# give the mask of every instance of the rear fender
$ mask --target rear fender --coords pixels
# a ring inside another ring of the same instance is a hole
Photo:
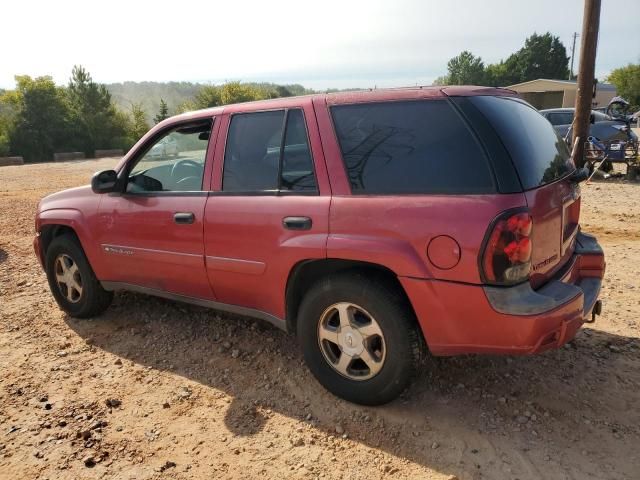
[[[329,235],[327,243],[327,257],[331,258],[360,261],[384,266],[398,276],[404,276],[418,278],[433,278],[432,272],[409,242],[398,239],[358,235]]]

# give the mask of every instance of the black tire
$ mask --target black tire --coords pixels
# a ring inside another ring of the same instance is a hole
[[[344,399],[361,405],[378,405],[386,403],[396,398],[406,389],[415,373],[415,368],[423,353],[425,345],[417,326],[416,318],[408,302],[396,286],[382,278],[368,276],[355,272],[349,272],[323,278],[306,293],[300,306],[297,324],[297,334],[307,365],[315,377],[327,390]],[[321,350],[318,331],[318,326],[324,312],[333,305],[341,302],[349,302],[365,309],[377,322],[384,336],[386,355],[381,370],[374,376],[365,380],[354,380],[340,374],[331,365]]]
[[[609,172],[613,171],[613,165],[611,161],[605,161],[600,168],[600,170],[606,173],[611,173]]]
[[[103,312],[110,305],[113,298],[113,293],[103,289],[96,277],[76,237],[71,234],[64,234],[54,238],[47,249],[45,261],[47,278],[52,293],[60,308],[73,318],[88,318],[96,316]],[[74,302],[70,301],[63,293],[62,288],[56,280],[56,261],[61,254],[70,257],[77,266],[81,282],[82,292]]]

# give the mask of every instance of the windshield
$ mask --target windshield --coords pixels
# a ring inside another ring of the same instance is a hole
[[[513,161],[524,189],[526,190],[550,183],[572,172],[575,168],[570,158],[570,153],[566,144],[547,120],[532,107],[525,102],[516,98],[510,97],[477,96],[471,98],[471,102],[482,112],[501,138]]]

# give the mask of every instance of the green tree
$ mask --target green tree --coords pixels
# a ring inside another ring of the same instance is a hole
[[[166,119],[169,117],[168,108],[167,103],[161,97],[160,102],[160,106],[158,114],[154,117],[154,121],[156,125],[157,124]],[[142,110],[142,104],[138,104],[140,107]]]
[[[506,59],[494,64],[487,65],[485,72],[485,84],[492,86],[506,86],[518,83],[522,80],[517,70],[517,64],[518,58],[516,54],[512,54]]]
[[[179,114],[191,111],[196,110],[200,107],[196,106],[195,100],[188,100],[179,104],[176,108],[176,114]]]
[[[442,86],[449,85],[449,77],[446,75],[445,75],[437,77],[432,83],[432,86]]]
[[[16,76],[16,89],[11,100],[15,113],[13,124],[4,135],[10,137],[10,150],[14,153],[22,156],[29,161],[41,161],[50,160],[55,151],[64,150],[70,140],[69,106],[66,100],[64,89],[56,86],[50,76],[44,76],[33,79],[28,76]]]
[[[614,69],[609,75],[606,80],[615,86],[617,91],[617,94],[621,96],[631,104],[634,110],[640,109],[640,64],[628,64],[627,66]]]
[[[488,85],[505,86],[541,78],[554,79],[566,79],[569,73],[568,66],[569,58],[566,53],[566,49],[559,38],[548,32],[542,35],[535,33],[526,39],[524,46],[505,60],[501,60],[499,63],[488,65],[486,69],[486,81]]]
[[[0,157],[8,156],[10,152],[10,143],[9,132],[0,124]]]
[[[485,66],[480,58],[467,51],[465,51],[448,61],[448,75],[444,77],[439,77],[434,83],[444,82],[455,85],[466,84],[505,86],[541,78],[556,79],[566,79],[569,73],[568,68],[568,58],[565,47],[557,37],[548,32],[542,35],[535,33],[526,39],[523,47],[505,59],[497,63]]]
[[[232,81],[224,84],[220,89],[221,104],[225,105],[237,103],[241,103],[251,101],[267,98],[267,96],[257,88],[248,84],[244,84],[238,81]]]
[[[196,95],[191,109],[201,109],[219,106],[222,105],[221,94],[220,88],[216,86],[212,85],[208,85],[203,87]]]
[[[475,57],[470,51],[463,51],[457,56],[449,60],[448,65],[448,84],[453,85],[482,85],[485,79],[484,64],[480,57]]]
[[[121,122],[121,118],[116,115],[116,108],[112,102],[110,94],[104,85],[94,83],[90,75],[82,66],[74,66],[67,91],[72,114],[72,120],[77,147],[83,151],[89,156],[93,155],[95,149],[116,147],[114,139],[126,138],[127,134]]]
[[[294,95],[288,86],[281,85],[277,85],[275,88],[276,98],[279,97],[289,97],[294,96]]]
[[[255,84],[247,84],[237,81],[231,81],[220,86],[210,85],[204,86],[195,96],[193,103],[185,102],[178,108],[182,111],[186,111],[190,109],[201,109],[268,98],[275,98],[277,96],[277,91],[267,86],[259,86]]]
[[[2,90],[0,93],[0,156],[5,156],[9,155],[11,150],[10,145],[10,140],[14,127],[15,121],[17,116],[19,101],[19,96],[17,91],[6,91]]]
[[[132,103],[131,108],[131,122],[130,133],[134,141],[134,142],[138,140],[149,130],[149,126],[146,120],[146,113],[143,108],[141,103]]]
[[[132,116],[129,112],[116,107],[113,120],[115,127],[116,134],[114,136],[110,141],[110,148],[121,148],[126,152],[129,148],[135,144],[139,138],[134,136],[133,129],[134,131]]]
[[[557,36],[554,36],[548,32],[542,35],[539,35],[535,33],[526,39],[524,47],[517,52],[515,66],[520,82],[528,81],[540,78],[555,79],[566,79],[569,74],[568,63],[569,59],[565,47]]]

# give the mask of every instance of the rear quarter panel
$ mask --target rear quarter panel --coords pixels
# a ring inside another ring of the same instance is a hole
[[[359,260],[382,265],[393,271],[397,275],[417,278],[438,279],[471,283],[481,283],[478,267],[478,257],[483,239],[492,220],[501,212],[508,209],[524,206],[524,196],[520,194],[503,195],[465,195],[345,196],[333,197],[329,219],[330,231],[327,246],[327,257]],[[460,247],[460,260],[453,268],[441,269],[431,263],[427,254],[427,247],[432,239],[443,234],[454,239]]]
[[[489,224],[501,212],[508,209],[525,206],[524,194],[455,195],[351,195],[350,186],[327,103],[324,99],[316,98],[314,104],[333,195],[329,219],[329,234],[327,242],[327,257],[357,260],[385,266],[397,275],[418,278],[429,278],[474,283],[481,283],[478,267],[478,255]],[[432,239],[443,234],[452,238],[459,244],[460,260],[454,267],[447,269],[438,268],[430,262],[427,252],[427,247]],[[439,90],[429,90],[422,92],[394,92],[395,96],[406,95],[413,99],[443,96]],[[356,103],[361,100],[355,93],[353,97],[339,98],[344,103]]]

